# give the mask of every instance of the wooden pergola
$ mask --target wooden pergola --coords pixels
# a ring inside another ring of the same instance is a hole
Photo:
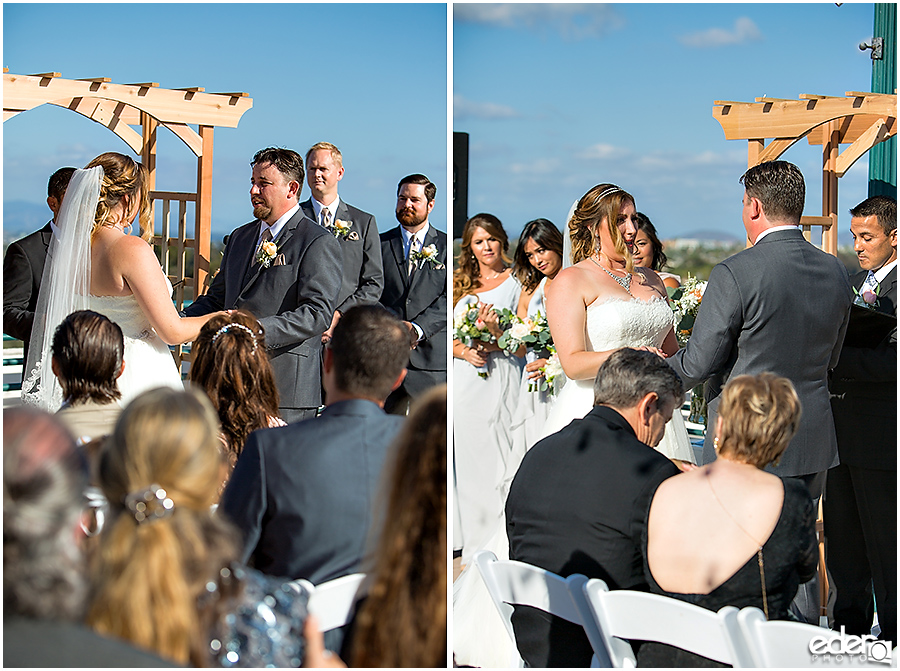
[[[845,97],[801,94],[798,100],[759,97],[753,102],[714,101],[713,116],[721,125],[727,139],[748,139],[748,168],[778,158],[797,141],[806,137],[810,145],[822,146],[822,216],[803,216],[801,222],[805,237],[810,240],[812,227],[822,227],[822,248],[832,254],[837,254],[838,181],[860,157],[876,145],[894,136],[897,131],[896,115],[897,95],[862,92],[847,92]],[[841,152],[840,144],[850,145]]]

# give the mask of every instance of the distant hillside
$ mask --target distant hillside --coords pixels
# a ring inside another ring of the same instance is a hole
[[[743,239],[727,232],[709,229],[700,229],[691,231],[676,236],[682,239],[689,239],[703,241],[732,242],[736,243],[743,242]]]

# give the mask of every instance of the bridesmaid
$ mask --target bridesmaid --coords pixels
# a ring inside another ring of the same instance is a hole
[[[478,343],[470,346],[455,338],[453,344],[454,368],[454,464],[462,539],[454,538],[454,547],[463,547],[462,564],[468,563],[473,553],[487,541],[500,520],[504,504],[501,485],[512,446],[510,427],[516,405],[521,374],[521,359],[501,350],[495,343]],[[509,267],[512,261],[507,255],[508,238],[499,219],[494,215],[482,213],[470,218],[464,227],[460,252],[456,260],[453,282],[454,319],[477,304],[480,317],[496,339],[502,335],[494,308],[516,309],[522,288]]]
[[[539,312],[546,318],[545,291],[561,269],[563,262],[563,237],[558,228],[547,219],[539,218],[527,223],[521,233],[515,254],[513,273],[522,286],[517,311],[519,318],[535,318]],[[540,370],[547,362],[547,358],[540,357],[541,353],[529,350],[525,353],[526,363],[521,380],[517,405],[511,429],[513,437],[513,455],[509,461],[504,479],[504,490],[508,488],[522,458],[529,448],[543,436],[543,426],[548,414],[553,397],[549,391],[529,391],[529,385],[540,385],[543,380]]]
[[[666,287],[677,289],[682,285],[680,276],[662,270],[668,261],[663,249],[663,244],[659,239],[655,228],[647,216],[637,211],[634,216],[636,231],[632,247],[632,257],[634,266],[648,268],[655,271]]]

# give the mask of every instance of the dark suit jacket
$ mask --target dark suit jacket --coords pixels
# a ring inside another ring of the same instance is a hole
[[[661,481],[680,472],[670,460],[637,439],[632,428],[620,414],[609,407],[595,406],[586,416],[538,442],[525,456],[513,480],[505,508],[511,559],[526,562],[565,577],[575,573],[605,580],[612,589],[648,589],[643,573],[640,540],[650,499]],[[589,666],[592,652],[582,628],[528,607],[516,607],[513,620],[519,650],[530,666]]]
[[[378,231],[374,216],[346,203],[341,198],[334,218],[352,222],[351,231],[357,233],[359,239],[339,238],[343,256],[343,271],[341,288],[337,298],[337,308],[342,314],[355,305],[376,304],[381,295],[384,281]],[[310,199],[301,203],[302,212],[311,220],[316,221],[314,208]]]
[[[827,383],[828,370],[836,365],[845,333],[852,293],[843,263],[806,241],[798,229],[771,232],[754,246],[727,259],[713,268],[688,345],[668,359],[689,389],[709,378],[706,393],[709,413],[703,459],[705,464],[715,460],[712,442],[722,387],[734,376],[768,371],[792,380],[802,405],[800,428],[782,456],[779,466],[766,469],[781,476],[798,476],[821,472],[837,464],[837,449]]]
[[[9,245],[4,258],[3,273],[3,332],[24,342],[26,359],[43,272],[48,249],[52,236],[51,226],[49,221],[43,228]]]
[[[841,463],[872,469],[896,471],[897,465],[897,334],[895,325],[890,334],[878,341],[871,342],[869,346],[842,347],[839,363],[831,374],[831,401]],[[897,271],[895,266],[881,284],[876,310],[896,317],[897,285]],[[852,285],[859,290],[867,275],[866,270],[851,277]],[[850,317],[852,330],[856,311],[855,307]]]
[[[402,388],[413,398],[434,385],[446,382],[447,360],[447,235],[430,225],[422,247],[434,244],[438,251],[438,259],[443,268],[435,268],[431,263],[422,261],[417,269],[409,277],[400,226],[380,235],[380,239],[385,279],[384,290],[381,297],[381,303],[402,320],[413,322],[423,330],[424,337],[411,352],[407,375]]]
[[[265,337],[277,384],[282,408],[312,408],[321,405],[321,382],[320,359],[321,334],[330,326],[341,281],[341,249],[334,237],[299,211],[284,225],[275,241],[279,255],[284,254],[285,264],[258,269],[245,284],[244,279],[255,255],[260,224],[258,220],[236,229],[230,236],[220,267],[207,292],[184,311],[187,316],[203,315],[217,310],[241,308],[253,313],[265,329]]]
[[[389,448],[403,422],[402,417],[387,414],[372,401],[350,400],[327,406],[320,417],[278,428],[257,430],[250,435],[223,494],[219,509],[234,521],[244,534],[245,545],[241,560],[266,574],[306,579],[316,584],[356,572],[359,568],[370,528],[376,520],[375,499]]]

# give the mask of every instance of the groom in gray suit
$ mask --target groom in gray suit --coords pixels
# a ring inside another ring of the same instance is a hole
[[[353,306],[377,303],[381,295],[384,282],[378,229],[374,216],[342,201],[338,193],[338,182],[342,179],[344,172],[341,151],[334,145],[327,142],[319,142],[311,147],[306,154],[307,182],[311,191],[311,197],[299,205],[305,215],[325,228],[340,242],[343,255],[343,274],[335,312],[330,326],[323,335],[323,342],[327,343],[331,338],[335,326],[341,315]]]
[[[799,225],[805,198],[805,182],[797,166],[784,161],[772,161],[752,167],[740,178],[745,188],[742,217],[748,238],[754,245],[713,267],[688,346],[678,351],[669,361],[689,389],[707,380],[708,423],[703,459],[706,464],[715,460],[714,443],[717,412],[722,388],[732,377],[769,371],[792,380],[803,407],[798,432],[785,451],[778,466],[767,468],[776,475],[801,477],[816,500],[822,493],[827,469],[838,464],[836,439],[828,388],[828,371],[837,364],[847,325],[852,295],[846,269],[837,258],[820,250],[805,239]],[[808,619],[819,608],[804,607]]]
[[[236,229],[230,236],[220,268],[208,291],[184,311],[187,316],[201,315],[220,310],[242,308],[254,314],[265,330],[265,338],[280,397],[280,413],[287,423],[315,416],[321,401],[320,338],[332,321],[342,275],[341,247],[334,237],[303,214],[298,201],[304,178],[303,158],[290,149],[269,147],[256,153],[253,159],[250,195],[256,220]]]

